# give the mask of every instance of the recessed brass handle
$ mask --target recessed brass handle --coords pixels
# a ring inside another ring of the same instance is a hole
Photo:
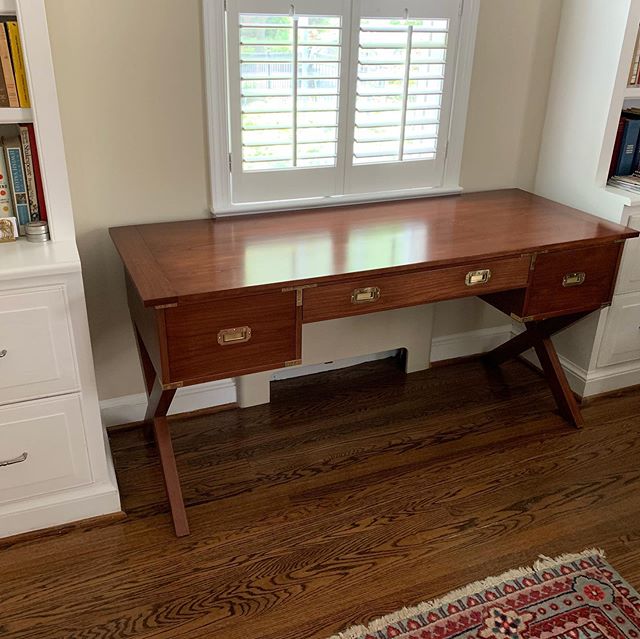
[[[28,456],[28,452],[23,452],[22,454],[15,458],[7,460],[1,461],[0,462],[0,467],[3,467],[25,462]]]
[[[583,284],[586,278],[586,272],[575,272],[573,273],[569,273],[564,276],[562,283],[563,287],[571,287],[578,286]]]
[[[351,302],[355,304],[376,302],[380,297],[381,292],[379,287],[368,287],[362,288],[354,289],[351,296]]]
[[[244,343],[250,340],[252,332],[250,327],[246,326],[238,327],[220,330],[218,333],[217,340],[219,344],[223,346],[240,343]]]
[[[465,284],[468,286],[474,286],[480,284],[484,284],[488,282],[491,278],[492,274],[490,269],[484,269],[482,270],[472,271],[468,272],[465,278]]]

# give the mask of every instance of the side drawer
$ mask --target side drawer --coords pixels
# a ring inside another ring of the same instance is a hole
[[[43,288],[0,292],[0,404],[8,403],[77,390],[79,386],[68,316],[67,301],[63,285]]]
[[[5,406],[0,408],[0,503],[33,497],[90,483],[92,478],[84,434],[84,428],[79,394],[59,398],[54,398],[22,403],[16,406]]]
[[[415,305],[448,299],[527,287],[530,269],[530,256],[519,256],[512,258],[473,263],[456,267],[407,272],[395,275],[361,277],[353,281],[324,285],[304,290],[303,322],[312,322]]]
[[[613,305],[609,308],[604,335],[597,362],[598,366],[606,366],[640,359],[640,292],[626,295],[615,296]]]
[[[282,292],[278,291],[239,298],[226,299],[221,302],[207,302],[167,308],[165,314],[167,348],[170,383],[220,378],[282,367],[285,363],[299,358],[296,295],[294,291]]]
[[[523,317],[534,317],[558,315],[574,311],[595,309],[611,300],[618,262],[622,245],[617,242],[605,246],[538,254],[522,313]]]

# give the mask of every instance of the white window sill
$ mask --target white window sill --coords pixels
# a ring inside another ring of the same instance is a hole
[[[430,188],[383,192],[365,195],[361,194],[300,199],[269,202],[255,202],[239,204],[215,205],[211,213],[214,217],[218,218],[250,214],[331,207],[343,205],[347,205],[429,197],[460,194],[463,190],[460,186]]]

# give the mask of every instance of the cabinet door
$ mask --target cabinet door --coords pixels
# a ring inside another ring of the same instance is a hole
[[[65,289],[62,285],[35,289],[23,289],[0,292],[0,404],[30,399],[77,390],[79,385],[69,323],[68,306]]]
[[[622,294],[633,292],[640,292],[640,238],[635,238],[626,241],[618,279],[616,293]],[[628,226],[640,231],[640,213],[629,217]]]
[[[616,296],[608,314],[604,337],[598,358],[598,366],[606,366],[640,359],[640,293]]]
[[[79,395],[71,395],[63,397],[38,400],[0,408],[0,503],[39,496],[59,490],[79,486],[91,482],[91,473],[84,433],[81,405]]]

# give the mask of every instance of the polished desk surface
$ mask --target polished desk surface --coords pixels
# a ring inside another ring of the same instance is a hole
[[[224,297],[302,284],[344,279],[359,273],[400,272],[411,269],[465,263],[472,259],[514,255],[522,253],[602,244],[637,235],[634,231],[523,191],[514,189],[473,194],[365,204],[300,211],[111,228],[111,235],[144,305],[150,306]]]

